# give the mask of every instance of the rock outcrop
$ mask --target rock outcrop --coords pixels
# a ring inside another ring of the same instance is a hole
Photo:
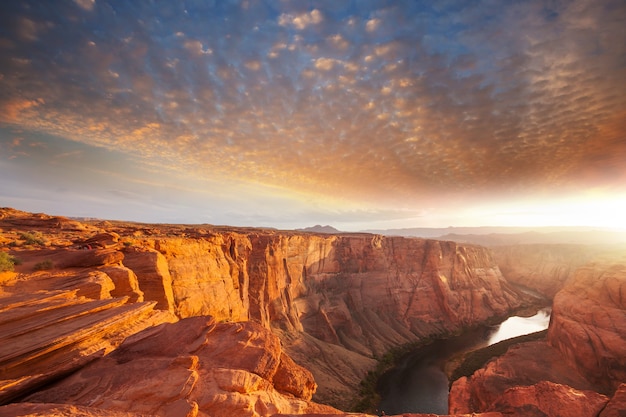
[[[600,414],[599,417],[623,417],[626,412],[626,383],[622,383],[618,388],[615,394]]]
[[[450,390],[449,403],[449,412],[454,413],[465,413],[495,411],[504,411],[500,409],[493,409],[493,405],[509,390],[522,386],[527,387],[538,384],[543,381],[548,381],[580,391],[590,391],[594,389],[594,385],[589,382],[574,369],[563,362],[560,352],[544,341],[522,343],[510,348],[504,355],[493,360],[477,371],[470,377],[463,377],[454,382]]]
[[[579,268],[554,299],[551,320],[546,341],[530,342],[509,348],[506,354],[489,362],[470,377],[464,377],[454,382],[449,396],[450,413],[497,411],[507,414],[527,413],[523,415],[585,415],[596,416],[608,401],[608,397],[600,394],[615,395],[611,401],[613,409],[620,406],[624,400],[623,383],[626,379],[626,300],[623,296],[626,292],[626,267],[620,264],[606,265],[593,264]]]
[[[531,386],[520,386],[508,389],[489,407],[499,411],[506,416],[514,416],[539,417],[548,416],[571,417],[596,417],[607,403],[608,398],[593,391],[580,391],[564,385],[557,384],[547,381],[543,381]]]
[[[561,352],[563,359],[588,379],[600,387],[602,391],[610,393],[616,390],[619,384],[626,381],[626,264],[617,264],[610,267],[595,265],[589,265],[578,269],[574,277],[563,290],[556,295],[553,305],[553,311],[548,336],[549,343]]]
[[[174,319],[153,311],[154,303],[140,303],[126,304],[126,298],[92,300],[77,296],[76,289],[72,292],[64,291],[53,291],[45,293],[18,295],[1,299],[0,322],[0,404],[10,401],[81,368],[87,363],[115,349],[126,337],[157,323]]]
[[[171,324],[163,324],[130,337],[113,353],[86,366],[78,372],[51,387],[25,398],[27,402],[58,402],[122,412],[163,416],[185,416],[208,415],[217,417],[244,416],[265,416],[280,413],[304,414],[310,409],[309,401],[316,386],[311,374],[291,361],[281,350],[279,339],[267,329],[252,322],[218,324],[205,317],[194,317]],[[320,410],[323,406],[313,405],[313,411]],[[327,406],[325,412],[339,412]]]

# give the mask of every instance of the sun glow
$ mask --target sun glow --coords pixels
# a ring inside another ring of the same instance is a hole
[[[500,205],[481,207],[472,211],[477,214],[480,209],[480,216],[486,224],[495,224],[499,225],[533,227],[544,226],[583,226],[603,228],[626,232],[626,195],[617,195],[615,196],[590,196],[558,199],[550,201],[542,201],[538,199]]]

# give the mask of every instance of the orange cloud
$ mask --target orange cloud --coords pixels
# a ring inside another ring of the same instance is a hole
[[[22,114],[29,110],[45,104],[45,100],[43,98],[31,99],[33,100],[18,98],[13,99],[3,104],[0,117],[3,122],[10,123],[17,123],[20,121]]]

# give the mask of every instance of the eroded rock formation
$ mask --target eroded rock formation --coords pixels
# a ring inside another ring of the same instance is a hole
[[[506,354],[493,360],[469,377],[463,377],[453,383],[449,399],[450,411],[455,413],[490,411],[499,411],[505,414],[527,413],[527,415],[583,415],[596,416],[610,399],[597,392],[614,396],[612,407],[619,407],[623,400],[623,392],[616,389],[626,380],[626,304],[623,296],[626,292],[626,267],[622,264],[607,265],[593,264],[579,268],[554,299],[551,320],[546,341],[530,342],[509,348]],[[546,385],[545,381],[551,381],[551,385]]]
[[[279,339],[267,329],[253,322],[227,323],[219,324],[205,317],[193,317],[174,323],[157,326],[130,337],[113,353],[86,366],[78,372],[49,388],[27,397],[24,401],[49,403],[58,402],[124,412],[168,416],[178,415],[189,416],[201,415],[220,416],[262,416],[284,413],[301,414],[311,410],[318,411],[324,407],[309,404],[316,385],[310,372],[294,363],[282,352]],[[326,412],[338,411],[326,406]]]
[[[605,392],[613,392],[621,383],[626,381],[626,265],[619,264],[608,267],[601,265],[589,265],[578,269],[574,277],[563,290],[556,295],[553,306],[553,313],[548,335],[548,342],[560,351],[566,362],[599,387]]]

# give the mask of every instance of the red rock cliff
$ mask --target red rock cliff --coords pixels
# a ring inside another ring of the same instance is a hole
[[[554,300],[552,316],[548,334],[548,342],[561,352],[566,362],[575,368],[589,380],[599,386],[603,391],[612,392],[626,379],[626,264],[616,264],[609,267],[593,264],[578,269],[574,277],[563,290],[558,293]]]

